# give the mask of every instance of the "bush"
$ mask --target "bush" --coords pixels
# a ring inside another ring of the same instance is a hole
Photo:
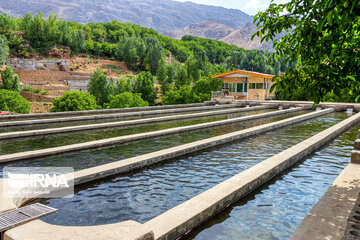
[[[5,70],[1,71],[1,80],[2,82],[0,86],[1,89],[6,89],[12,91],[20,92],[20,86],[19,84],[20,80],[18,75],[14,74],[12,67],[6,66]]]
[[[96,97],[97,104],[98,104],[103,106],[104,104],[109,102],[109,96],[114,93],[113,92],[113,87],[108,81],[107,77],[104,73],[100,68],[97,68],[90,80],[89,83],[88,89],[89,93]]]
[[[30,103],[17,92],[4,89],[3,89],[1,90],[0,91],[0,110],[21,113],[29,113],[30,109]]]
[[[130,92],[125,92],[114,96],[110,96],[110,102],[109,107],[112,108],[123,108],[138,107],[142,107],[149,106],[149,103],[141,98],[140,94],[134,94]]]
[[[54,107],[50,110],[53,112],[71,111],[92,110],[99,109],[99,107],[96,103],[96,101],[95,97],[88,93],[85,93],[81,91],[70,91],[65,93],[62,97],[56,98],[54,99],[53,103]]]
[[[30,92],[43,95],[47,95],[49,93],[46,91],[44,91],[40,89],[33,88],[29,86],[25,86],[23,87],[22,87],[21,91],[24,92]]]
[[[192,90],[191,86],[187,85],[183,86],[179,89],[173,88],[169,91],[167,92],[163,98],[163,104],[165,105],[182,104],[197,103],[202,101],[201,97],[200,97]]]

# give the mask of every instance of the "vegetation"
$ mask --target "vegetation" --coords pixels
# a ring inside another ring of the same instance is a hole
[[[48,93],[48,92],[41,89],[39,89],[33,88],[29,86],[25,86],[21,88],[21,91],[24,92],[31,92],[36,94],[47,95]]]
[[[7,57],[9,54],[9,48],[7,38],[2,35],[0,35],[0,65],[2,65],[5,61]]]
[[[14,74],[14,73],[11,67],[7,66],[6,66],[5,70],[1,71],[1,82],[0,89],[6,89],[11,91],[20,92],[20,83],[19,85],[20,80],[18,75]]]
[[[134,91],[135,93],[139,93],[141,94],[141,98],[146,101],[151,105],[153,105],[155,102],[156,96],[156,92],[154,88],[154,84],[153,77],[150,72],[141,72],[141,73],[137,75],[134,86]]]
[[[98,105],[104,106],[104,104],[109,102],[109,97],[113,92],[114,91],[113,87],[109,82],[106,75],[103,72],[100,68],[97,68],[95,72],[92,76],[89,82],[88,90],[90,94],[92,94],[95,98]]]
[[[125,92],[112,97],[111,95],[110,100],[109,108],[123,108],[138,107],[142,107],[149,106],[149,103],[143,100],[140,96],[140,94],[134,94],[130,92]]]
[[[20,92],[10,91],[5,89],[1,89],[0,92],[0,109],[4,111],[7,111],[19,113],[29,113],[30,109],[30,103],[24,98],[18,93]]]
[[[66,92],[62,97],[56,98],[54,99],[53,103],[54,107],[50,110],[53,112],[73,111],[88,110],[94,110],[99,108],[100,107],[96,104],[96,100],[94,96],[88,93],[85,93],[81,91],[69,91],[71,92]]]
[[[313,100],[317,102],[322,100],[358,102],[360,97],[360,87],[359,83],[360,75],[359,67],[360,63],[360,1],[338,0],[333,1],[321,0],[315,2],[302,0],[292,0],[285,4],[276,4],[272,3],[266,11],[258,13],[253,20],[260,26],[256,35],[267,41],[274,38],[276,34],[286,30],[287,34],[280,39],[274,41],[277,58],[281,57],[290,62],[297,63],[296,67],[288,69],[285,75],[278,78],[276,86],[277,98],[292,100]],[[284,11],[289,12],[284,15]]]

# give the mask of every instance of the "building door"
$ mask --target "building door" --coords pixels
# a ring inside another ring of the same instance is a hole
[[[243,85],[242,83],[243,87],[243,91],[242,91],[244,96],[247,96],[247,92],[248,86],[247,85],[248,81],[247,83],[247,79],[245,76],[243,79],[242,77]]]

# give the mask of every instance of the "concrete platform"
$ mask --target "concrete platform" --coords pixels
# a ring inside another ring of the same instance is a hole
[[[339,240],[343,239],[347,225],[347,221],[358,197],[360,192],[360,164],[350,163],[341,173],[336,179],[332,185],[304,219],[300,225],[290,238],[290,240],[306,240],[310,239],[315,240]]]
[[[136,134],[117,137],[75,144],[39,150],[16,153],[13,154],[1,155],[0,159],[0,163],[6,163],[8,162],[24,160],[62,154],[92,149],[98,149],[146,139],[159,137],[203,129],[251,120],[295,112],[301,110],[301,108],[290,109],[260,114],[242,117],[212,122],[199,124],[156,131]],[[297,122],[333,112],[333,109],[326,109],[318,112],[314,112],[293,118],[289,122]],[[282,120],[278,123],[281,124]]]

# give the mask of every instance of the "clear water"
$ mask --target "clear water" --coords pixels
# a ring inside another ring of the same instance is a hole
[[[77,187],[75,197],[68,199],[55,199],[43,200],[46,204],[59,209],[58,213],[43,218],[44,221],[54,224],[65,225],[94,225],[114,223],[131,219],[143,223],[225,180],[238,173],[268,158],[337,123],[346,118],[345,114],[336,113],[307,121],[258,136],[239,141],[196,154],[159,164],[140,170],[99,181],[94,182]],[[294,193],[293,200],[298,198]]]
[[[97,166],[103,164],[120,160],[168,148],[195,141],[220,135],[255,126],[276,121],[306,113],[309,112],[297,112],[291,114],[255,120],[217,127],[179,134],[147,140],[139,141],[98,150],[86,151],[39,159],[34,159],[27,161],[22,161],[5,164],[0,165],[0,177],[2,177],[2,167],[7,166],[19,166],[28,167],[32,166],[36,167],[45,166],[73,167],[77,170]]]
[[[252,239],[267,240],[288,239],[300,224],[305,216],[320,199],[338,175],[349,162],[351,153],[360,125],[360,123],[335,140],[292,168],[287,172],[278,177],[244,199],[238,202],[204,224],[192,231],[185,239]]]
[[[111,128],[100,130],[90,130],[78,132],[60,134],[44,136],[31,137],[19,139],[7,140],[0,141],[0,155],[29,151],[62,146],[79,143],[93,141],[102,139],[122,136],[153,131],[161,130],[171,128],[186,126],[229,119],[239,117],[265,113],[274,110],[260,110],[258,111],[254,111],[231,114],[190,119],[190,120],[171,121],[167,122],[126,127]]]

